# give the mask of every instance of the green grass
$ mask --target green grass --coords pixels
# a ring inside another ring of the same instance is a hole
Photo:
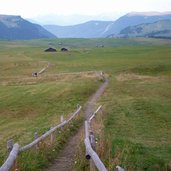
[[[5,157],[5,148],[7,139],[11,138],[23,145],[31,141],[35,131],[42,133],[49,129],[53,125],[59,122],[59,118],[61,114],[67,115],[74,110],[77,103],[84,104],[97,88],[101,82],[97,78],[93,77],[74,75],[56,76],[55,74],[62,72],[75,72],[95,70],[102,70],[108,74],[110,82],[107,89],[99,103],[104,105],[106,115],[104,121],[104,140],[105,148],[105,152],[101,156],[109,170],[113,170],[116,165],[121,165],[127,170],[164,170],[170,162],[171,154],[171,138],[170,134],[171,130],[171,90],[170,86],[171,66],[171,41],[167,40],[145,39],[64,39],[44,40],[0,42],[0,125],[0,140],[1,154],[0,163],[2,163]],[[39,70],[46,66],[49,61],[53,65],[39,78],[31,78],[31,72]],[[51,41],[58,49],[57,53],[45,53],[44,50]],[[32,159],[33,164],[31,170],[37,169],[42,167],[43,163],[39,165],[40,160],[34,163]],[[59,50],[63,46],[69,47],[69,52],[63,54]],[[83,168],[86,169],[87,163],[83,161],[79,161],[80,165],[77,169]],[[96,44],[103,44],[105,48],[95,48]],[[41,159],[46,162],[45,153]],[[27,163],[23,168],[28,169]],[[62,41],[62,46],[58,45]]]
[[[113,163],[112,169],[115,164],[121,164],[127,170],[164,170],[166,162],[168,164],[170,163],[171,151],[170,145],[171,139],[170,133],[171,129],[171,113],[170,84],[170,80],[165,79],[159,80],[153,80],[154,78],[150,80],[144,80],[146,79],[136,80],[119,81],[115,80],[112,88],[111,86],[106,94],[105,102],[107,100],[108,104],[105,106],[108,110],[108,114],[105,123],[105,134],[107,139],[106,143],[110,149],[108,156],[112,156],[113,160],[119,157],[119,163]],[[113,94],[112,102],[108,100],[109,94]],[[108,141],[108,136],[112,136],[111,141]]]
[[[97,88],[101,82],[94,76],[89,79],[86,75],[80,76],[81,75],[75,76],[56,76],[54,75],[60,72],[54,68],[56,68],[56,63],[52,63],[52,67],[47,70],[40,78],[34,78],[31,76],[33,71],[39,71],[46,66],[52,54],[47,54],[46,59],[41,59],[41,55],[45,56],[40,48],[34,48],[23,43],[20,45],[19,42],[4,42],[0,44],[6,48],[0,48],[0,63],[1,65],[0,70],[1,74],[0,79],[0,147],[0,163],[1,165],[6,158],[6,143],[8,139],[14,139],[14,142],[18,142],[22,146],[32,141],[34,137],[34,133],[37,132],[41,135],[52,127],[60,122],[60,116],[68,117],[70,113],[76,110],[77,104],[83,105]],[[38,164],[44,156],[44,161],[47,160],[47,155],[45,156],[40,154],[40,160],[34,162],[32,153],[31,158],[24,158],[31,162],[32,166],[31,170],[39,170],[43,165]],[[69,131],[67,136],[60,136],[66,139],[62,143],[60,143],[60,149],[69,136],[73,131]],[[22,164],[21,169],[25,170],[29,169]],[[9,46],[14,46],[9,50]],[[16,46],[21,46],[20,49]],[[62,66],[65,70],[65,66]]]
[[[0,108],[1,113],[0,118],[0,128],[1,136],[0,138],[1,154],[5,154],[6,141],[10,138],[14,139],[14,141],[19,143],[21,146],[30,142],[33,140],[34,134],[36,131],[40,135],[46,131],[52,126],[60,122],[60,117],[62,114],[66,118],[71,112],[75,111],[76,107],[78,103],[82,105],[86,102],[90,95],[94,92],[97,87],[99,83],[87,80],[83,80],[79,81],[75,80],[74,84],[70,81],[60,82],[54,82],[42,83],[34,85],[23,85],[19,86],[15,85],[4,86],[0,86]]]

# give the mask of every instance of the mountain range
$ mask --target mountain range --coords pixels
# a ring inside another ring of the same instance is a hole
[[[167,20],[171,20],[171,12],[164,13],[150,12],[146,13],[142,13],[132,12],[134,13],[129,13],[121,17],[115,21],[91,21],[81,24],[69,26],[48,25],[42,26],[47,30],[55,35],[60,38],[89,38],[110,37],[114,37],[119,34],[120,34],[120,31],[129,26],[133,26],[146,23],[153,23],[157,21],[169,19]]]
[[[56,36],[49,32],[41,26],[40,25],[31,23],[24,19],[19,16],[5,15],[0,15],[0,39],[15,40],[27,40],[32,39],[49,38],[55,38]]]
[[[91,38],[104,37],[104,33],[109,30],[110,25],[114,22],[108,21],[91,21],[81,24],[70,26],[66,26],[48,25],[44,26],[44,28],[55,35],[60,38]]]
[[[161,13],[155,12],[141,13],[133,12],[125,15],[121,17],[115,21],[99,21],[95,20],[86,22],[81,24],[67,26],[51,25],[46,25],[42,26],[28,21],[24,19],[19,16],[5,15],[0,15],[0,39],[15,40],[27,40],[31,39],[50,38],[94,38],[117,37],[125,37],[134,36],[132,37],[140,36],[162,38],[170,38],[170,34],[171,30],[170,26],[171,16],[171,12],[167,12]]]

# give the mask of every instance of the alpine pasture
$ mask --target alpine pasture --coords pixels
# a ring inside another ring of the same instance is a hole
[[[0,41],[0,166],[4,162],[7,156],[6,149],[6,144],[7,140],[12,139],[22,145],[26,144],[32,141],[34,137],[34,133],[37,132],[41,135],[54,125],[60,122],[60,115],[66,117],[74,110],[78,103],[83,106],[100,85],[102,81],[96,71],[103,71],[109,79],[109,84],[105,92],[99,100],[99,104],[103,104],[103,115],[97,116],[97,129],[96,134],[97,140],[97,151],[107,168],[112,171],[118,164],[128,171],[147,170],[167,170],[171,169],[171,85],[171,40],[152,39],[137,38],[135,39],[61,39],[22,41]],[[34,151],[28,156],[24,155],[20,158],[27,158],[29,164],[21,163],[21,170],[40,170],[44,167],[54,158],[53,154],[47,154],[52,157],[46,158],[47,153],[42,153],[37,162],[33,156],[35,156]],[[83,152],[79,152],[81,157],[76,157],[75,170],[79,170],[88,169],[88,165]],[[66,143],[66,139],[73,135],[77,131],[69,127],[67,135],[61,135],[60,145],[57,151]],[[49,64],[50,64],[46,71],[37,77],[32,77],[32,72],[38,72]],[[50,45],[57,48],[57,52],[43,52]],[[70,51],[64,52],[60,51],[61,47],[66,47]],[[81,120],[74,122],[79,127],[82,123],[83,115]],[[94,71],[96,72],[85,73],[88,71]],[[52,148],[51,153],[55,153]],[[80,151],[85,150],[81,147]]]

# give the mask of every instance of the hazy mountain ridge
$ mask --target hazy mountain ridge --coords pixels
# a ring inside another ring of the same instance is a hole
[[[41,25],[52,25],[65,26],[78,25],[82,23],[85,23],[89,21],[111,21],[116,20],[119,16],[120,15],[116,13],[106,14],[92,15],[94,16],[88,15],[81,15],[77,14],[67,15],[63,15],[51,14],[43,16],[38,16],[27,20]]]
[[[122,32],[123,35],[131,34],[133,33],[127,33],[132,30],[138,30],[141,28],[132,28],[135,26],[143,24],[148,24],[153,23],[164,20],[171,20],[171,12],[167,12],[161,13],[156,12],[140,13],[135,12],[124,15],[115,21],[97,21],[95,20],[80,24],[68,26],[49,25],[41,26],[37,24],[34,24],[24,19],[19,16],[4,15],[0,15],[0,39],[19,40],[37,39],[44,38],[55,38],[55,36],[62,38],[91,38],[112,37],[116,37],[120,36],[120,32],[126,28],[127,29],[124,33]],[[152,32],[147,33],[150,35],[143,33],[139,36],[154,36],[158,35],[159,37],[164,35],[165,36],[170,35],[169,29],[161,29],[159,30],[154,30],[152,35]],[[153,27],[157,27],[156,26],[150,26],[150,29],[153,30]],[[146,27],[144,25],[142,29]],[[154,35],[154,31],[157,33]],[[164,24],[163,22],[159,25]],[[133,27],[128,29],[129,28],[126,27]]]
[[[133,12],[134,13],[129,13],[121,17],[115,21],[91,21],[81,24],[69,26],[46,25],[43,27],[54,34],[58,37],[65,38],[73,37],[80,38],[87,38],[110,37],[117,36],[120,32],[122,30],[127,27],[147,23],[153,23],[157,21],[169,19],[171,20],[171,12],[158,13],[156,12],[141,13]]]
[[[134,13],[130,13],[121,17],[117,20],[114,22],[113,26],[106,34],[106,36],[108,36],[112,34],[112,35],[116,35],[120,33],[120,31],[127,27],[132,26],[133,26],[146,23],[153,23],[157,21],[170,19],[171,21],[171,14],[166,13],[168,14],[163,13],[163,16],[160,12],[160,15],[155,15],[153,14],[149,15],[150,13],[136,13],[132,12]],[[148,16],[146,15],[148,14]]]
[[[24,19],[19,16],[7,15],[0,15],[0,39],[15,40],[27,40],[32,39],[49,38],[54,38],[55,36],[51,33],[46,30],[41,26],[40,25],[31,23]]]
[[[58,37],[71,38],[92,38],[103,37],[103,33],[107,31],[110,27],[110,25],[114,22],[108,21],[91,21],[81,24],[70,26],[66,26],[48,25],[44,26],[45,30],[46,29]]]
[[[124,29],[120,32],[121,35],[130,37],[141,37],[139,36],[148,37],[156,37],[171,38],[171,20],[162,20],[152,23],[142,24],[134,26],[131,26]]]

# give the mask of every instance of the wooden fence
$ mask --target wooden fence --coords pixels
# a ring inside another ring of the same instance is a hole
[[[33,77],[37,77],[44,72],[50,67],[50,63],[48,63],[46,67],[45,67],[39,71],[37,72],[33,72],[32,75]]]
[[[50,63],[48,63],[48,65],[44,68],[39,71],[38,74],[39,75],[46,71],[49,67],[50,65]]]
[[[56,130],[65,126],[66,125],[76,117],[80,112],[82,107],[81,106],[77,106],[77,109],[71,116],[68,120],[64,120],[62,115],[61,119],[61,123],[55,126],[41,136],[39,137],[36,136],[36,139],[32,142],[28,144],[23,147],[19,148],[19,146],[18,144],[14,144],[12,140],[8,141],[7,144],[7,150],[9,151],[9,155],[7,159],[4,163],[0,168],[0,171],[15,171],[17,170],[16,159],[17,161],[17,156],[21,153],[30,149],[35,146],[39,146],[40,142],[42,145],[42,143],[46,138],[50,137],[51,144],[54,139],[53,134]]]
[[[14,144],[12,140],[8,141],[7,144],[7,148],[9,152],[9,155],[7,159],[4,163],[0,168],[0,171],[18,171],[16,163],[17,157],[19,154],[30,149],[35,146],[37,146],[37,147],[48,137],[50,137],[51,142],[51,144],[54,139],[53,134],[56,130],[65,126],[66,125],[77,116],[80,112],[82,107],[81,106],[77,106],[77,109],[71,116],[68,120],[64,120],[62,116],[61,119],[61,123],[52,128],[40,137],[37,136],[37,132],[35,135],[35,140],[28,144],[23,147],[20,148],[18,144]],[[93,167],[90,167],[90,169],[94,167],[94,163],[95,165],[99,171],[107,171],[107,170],[104,165],[95,151],[95,140],[94,136],[92,132],[88,132],[90,131],[90,126],[91,120],[95,117],[97,113],[102,107],[103,106],[99,106],[97,109],[88,120],[89,121],[85,121],[85,138],[86,154],[86,158],[89,159],[90,159],[90,165]],[[95,72],[98,75],[105,80],[104,74],[101,70],[100,72],[94,71],[87,71],[89,72],[70,73],[62,73],[59,75],[72,74],[78,74]],[[43,73],[49,66],[49,64],[44,68],[40,71],[37,73],[39,74]]]
[[[11,152],[10,151],[9,156],[3,165],[1,166],[0,171],[9,171],[11,169],[13,171],[17,169],[15,169],[16,167],[16,161],[19,151],[19,145],[17,144],[12,145],[14,144],[10,144],[13,146]]]
[[[96,166],[99,171],[107,171],[106,167],[104,165],[95,151],[95,138],[93,133],[92,130],[90,132],[90,127],[91,121],[95,116],[97,113],[102,107],[103,106],[99,106],[97,109],[92,115],[87,122],[87,119],[85,122],[85,139],[84,141],[86,149],[86,158],[90,160],[90,171],[96,170],[94,169],[94,165]]]

